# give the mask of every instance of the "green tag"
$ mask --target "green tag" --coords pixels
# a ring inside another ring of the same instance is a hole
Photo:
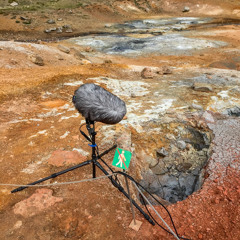
[[[127,170],[129,166],[131,159],[132,153],[129,151],[124,150],[119,148],[117,148],[113,159],[112,165],[119,168]]]

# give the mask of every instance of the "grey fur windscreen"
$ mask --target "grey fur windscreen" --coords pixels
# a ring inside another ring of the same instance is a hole
[[[76,108],[82,115],[82,116],[91,121],[96,121],[108,124],[116,124],[122,120],[126,113],[126,107],[125,102],[113,94],[101,87],[92,83],[84,84],[79,87],[75,92],[73,98],[73,102]]]

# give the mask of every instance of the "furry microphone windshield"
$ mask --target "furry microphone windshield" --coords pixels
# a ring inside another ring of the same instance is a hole
[[[126,107],[125,102],[116,96],[99,86],[92,83],[84,84],[79,87],[75,92],[73,98],[73,102],[76,108],[82,115],[82,116],[91,121],[96,121],[108,124],[116,124],[122,120],[126,113]]]

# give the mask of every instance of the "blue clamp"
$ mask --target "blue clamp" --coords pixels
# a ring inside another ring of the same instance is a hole
[[[97,147],[97,144],[94,145],[88,144],[90,147]]]

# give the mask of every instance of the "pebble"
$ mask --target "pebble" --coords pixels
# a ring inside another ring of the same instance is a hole
[[[141,77],[145,79],[150,79],[154,77],[154,74],[151,68],[147,67],[146,67],[142,70],[141,75]]]
[[[63,52],[69,54],[70,53],[70,49],[62,45],[58,45],[58,49]]]
[[[190,10],[191,9],[187,6],[185,6],[182,11],[183,12],[189,12]]]
[[[74,31],[70,28],[67,28],[65,32],[68,33],[72,33]]]
[[[27,18],[22,16],[20,16],[20,19],[23,20],[27,20]]]
[[[113,24],[105,24],[105,28],[110,28],[112,25]]]
[[[23,21],[23,24],[31,24],[31,19],[27,19]]]
[[[32,55],[31,54],[30,59],[33,63],[37,65],[42,66],[44,65],[44,61],[43,61],[42,57],[41,57],[37,55]]]
[[[56,30],[57,33],[62,33],[62,27],[57,27]]]
[[[194,103],[193,102],[191,106],[193,109],[202,110],[203,110],[203,107],[200,105],[198,105]]]
[[[20,5],[16,2],[13,2],[9,5],[13,7]]]
[[[172,74],[172,70],[167,66],[161,66],[163,67],[159,67],[156,71],[157,74],[161,75]]]
[[[163,147],[157,150],[157,156],[160,157],[164,157],[168,156],[169,152],[168,154],[168,151]]]
[[[214,123],[215,121],[211,113],[210,113],[206,111],[205,111],[203,115],[202,114],[202,118],[207,122],[210,123]]]
[[[212,87],[208,84],[200,83],[194,83],[192,87],[195,91],[207,92],[211,92],[213,91]]]
[[[71,28],[71,26],[69,25],[64,25],[61,27],[66,28]]]
[[[88,52],[93,52],[93,49],[89,46],[85,48],[85,51]]]
[[[182,150],[186,149],[186,143],[184,141],[180,140],[181,141],[177,141],[177,147]]]
[[[55,24],[55,20],[51,19],[50,19],[46,21],[48,22],[46,23],[51,24]]]

